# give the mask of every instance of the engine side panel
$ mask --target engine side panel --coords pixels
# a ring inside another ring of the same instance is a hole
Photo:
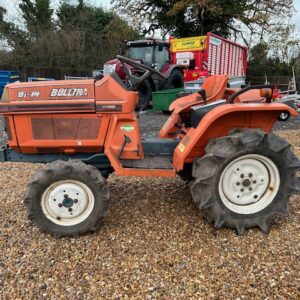
[[[101,152],[102,153],[110,116],[107,115],[95,114],[71,114],[47,114],[25,115],[14,115],[14,125],[15,131],[23,134],[18,134],[16,137],[18,141],[17,149],[15,144],[9,142],[9,146],[16,151],[19,149],[24,153],[61,153],[92,152]]]

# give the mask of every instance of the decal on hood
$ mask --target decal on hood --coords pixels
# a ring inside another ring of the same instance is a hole
[[[62,88],[56,89],[58,88],[53,88],[51,91],[50,96],[53,97],[73,97],[84,96],[88,96],[88,89],[86,88]]]

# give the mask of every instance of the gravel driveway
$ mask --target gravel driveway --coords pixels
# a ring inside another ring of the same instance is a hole
[[[107,180],[111,190],[110,208],[105,219],[105,225],[98,233],[86,235],[76,239],[72,238],[55,239],[51,236],[39,233],[38,229],[28,221],[22,201],[27,181],[41,165],[8,163],[1,163],[0,179],[0,299],[201,299],[300,299],[300,196],[293,197],[290,202],[290,214],[288,218],[277,218],[268,235],[257,229],[248,230],[243,236],[236,236],[234,231],[228,229],[216,230],[202,218],[192,200],[188,187],[178,178],[123,178],[113,175]],[[166,118],[163,114],[141,115],[143,135],[154,135],[154,131],[159,128]],[[299,130],[278,132],[291,142],[296,153],[300,156],[300,143]]]

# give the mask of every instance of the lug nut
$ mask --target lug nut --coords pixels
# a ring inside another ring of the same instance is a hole
[[[243,192],[244,192],[244,188],[241,188],[240,191]]]
[[[58,206],[61,207],[63,206],[62,203],[59,203]]]
[[[249,176],[251,178],[253,176],[252,173],[249,173],[248,177]]]
[[[72,208],[69,208],[68,211],[71,212],[72,210]]]
[[[65,193],[64,198],[68,198],[68,195],[66,194]]]
[[[249,187],[249,191],[252,191],[252,187]]]
[[[241,174],[240,177],[243,178],[244,178],[244,174]]]
[[[78,199],[74,199],[74,201],[73,199],[74,203],[78,203]]]
[[[256,184],[256,180],[253,180],[253,184]]]

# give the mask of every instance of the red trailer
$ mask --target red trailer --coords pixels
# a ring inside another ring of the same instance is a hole
[[[227,74],[232,77],[242,76],[246,76],[247,57],[248,49],[241,45],[209,32],[206,36],[191,37],[178,39],[171,37],[170,40],[170,54],[172,63],[183,68],[184,72],[184,81],[190,81],[205,78],[211,75]]]

